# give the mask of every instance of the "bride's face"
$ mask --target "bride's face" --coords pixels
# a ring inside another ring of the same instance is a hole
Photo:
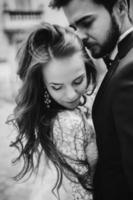
[[[87,79],[85,66],[83,57],[80,53],[76,53],[71,56],[63,58],[53,59],[48,65],[43,68],[43,74],[44,82],[49,93],[56,102],[65,107],[69,109],[73,109],[79,105],[80,99],[87,87]]]

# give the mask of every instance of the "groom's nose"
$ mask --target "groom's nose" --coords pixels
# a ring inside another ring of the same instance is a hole
[[[75,31],[78,36],[83,40],[87,38],[87,35],[84,30],[80,29],[81,28],[76,28],[76,30]]]

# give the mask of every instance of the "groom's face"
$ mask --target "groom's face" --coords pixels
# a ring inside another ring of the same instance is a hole
[[[72,0],[68,5],[64,7],[64,11],[67,18],[70,24],[70,26],[74,27],[76,29],[77,33],[83,41],[85,45],[90,51],[91,53],[94,58],[98,58],[102,57],[113,50],[116,44],[120,34],[119,30],[119,26],[115,17],[115,16],[110,14],[106,8],[102,5],[94,3],[93,0]]]

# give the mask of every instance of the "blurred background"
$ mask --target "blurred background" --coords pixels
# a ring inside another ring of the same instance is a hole
[[[36,192],[42,183],[34,180],[36,179],[31,179],[26,182],[13,182],[12,178],[18,171],[21,165],[14,166],[10,163],[15,156],[17,152],[8,146],[15,134],[14,130],[12,128],[5,124],[8,115],[11,114],[15,104],[14,102],[15,96],[20,84],[18,78],[16,74],[17,68],[16,53],[20,43],[23,39],[26,31],[31,27],[42,22],[47,22],[59,24],[65,26],[67,25],[67,21],[61,10],[59,11],[53,10],[48,7],[49,0],[0,0],[0,200],[42,200],[41,196],[39,197]],[[131,16],[133,16],[133,0],[129,0],[131,1],[131,9],[130,7]],[[43,185],[43,191],[47,190],[47,184]],[[47,183],[52,180],[53,174],[51,174],[51,178],[47,179]],[[46,199],[51,200],[51,197]],[[43,200],[46,200],[44,197]]]

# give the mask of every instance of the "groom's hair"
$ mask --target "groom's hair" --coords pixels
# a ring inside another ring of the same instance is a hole
[[[101,3],[111,14],[113,7],[118,0],[90,0],[93,1],[95,3],[100,5]],[[59,8],[58,9],[62,7],[66,6],[71,2],[74,0],[52,0],[50,4],[51,6],[51,7],[55,8]],[[129,7],[130,1],[131,0],[127,0],[128,7]],[[82,2],[83,0],[80,1]]]

